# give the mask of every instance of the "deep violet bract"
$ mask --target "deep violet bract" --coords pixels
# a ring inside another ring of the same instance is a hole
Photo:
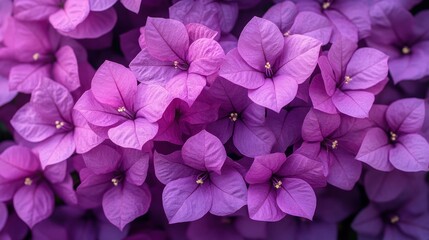
[[[233,240],[396,239],[425,240],[429,235],[429,43],[429,7],[425,1],[416,0],[0,0],[0,240],[51,239],[86,240],[107,239],[180,240],[184,239]]]

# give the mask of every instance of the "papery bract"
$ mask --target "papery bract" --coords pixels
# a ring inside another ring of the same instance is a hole
[[[275,24],[267,20],[256,17],[254,17],[246,26],[240,36],[237,49],[232,50],[228,53],[225,61],[222,66],[219,75],[234,83],[248,89],[248,95],[251,100],[257,104],[280,113],[281,108],[293,100],[297,94],[298,84],[303,83],[310,75],[315,67],[321,44],[318,40],[308,37],[300,35],[295,35],[285,38]]]
[[[208,212],[215,215],[224,216],[232,213],[236,211],[246,204],[246,195],[247,189],[243,178],[234,166],[231,160],[227,158],[225,150],[220,140],[204,130],[189,138],[184,144],[181,152],[177,151],[169,155],[163,155],[156,153],[154,159],[156,177],[166,185],[163,194],[163,203],[165,212],[170,223],[184,222],[196,220],[202,217]]]

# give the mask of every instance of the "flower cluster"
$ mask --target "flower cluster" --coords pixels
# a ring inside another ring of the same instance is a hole
[[[427,239],[429,235],[429,187],[426,178],[429,165],[429,10],[418,0],[183,0],[0,0],[0,239],[67,239],[74,240],[89,239],[210,239],[343,239],[353,235],[361,239]]]

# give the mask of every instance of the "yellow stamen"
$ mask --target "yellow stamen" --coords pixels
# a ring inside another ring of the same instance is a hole
[[[234,122],[238,119],[238,113],[232,112],[234,113],[230,113],[229,119]]]
[[[178,61],[177,61],[173,61],[174,68],[176,68],[177,70],[179,63]]]
[[[60,121],[55,121],[56,128],[58,129],[62,128],[65,124],[64,122]]]
[[[204,182],[202,178],[198,178],[196,181],[196,183],[202,185]]]
[[[352,80],[353,79],[349,76],[345,76],[345,84],[349,84]]]
[[[411,50],[408,46],[404,46],[402,49],[402,53],[405,55],[409,54],[411,51]]]
[[[274,186],[277,190],[278,189],[282,186],[282,181],[279,180]]]
[[[40,55],[39,53],[34,53],[32,57],[34,61],[37,61],[39,59]]]
[[[271,64],[268,62],[266,62],[265,67],[267,69],[271,69]]]
[[[120,107],[116,110],[120,113],[125,112],[126,111],[125,107],[121,106],[123,107]]]
[[[400,219],[399,216],[395,215],[396,216],[392,216],[390,219],[390,222],[393,224],[397,224],[395,223],[399,222]]]
[[[30,186],[32,185],[33,181],[32,182],[31,178],[27,177],[26,179],[25,177],[24,183],[25,185]]]
[[[338,140],[334,140],[332,143],[331,147],[333,148],[331,149],[337,149],[338,145]]]
[[[112,182],[114,186],[118,186],[119,182],[119,180],[115,178],[114,178],[110,181]]]
[[[283,35],[286,37],[290,36],[290,31],[286,31]]]
[[[390,134],[390,140],[392,141],[396,141],[397,139],[397,134],[395,134],[395,133],[391,131]]]
[[[323,2],[322,7],[324,9],[328,9],[330,7],[331,3],[329,2]]]

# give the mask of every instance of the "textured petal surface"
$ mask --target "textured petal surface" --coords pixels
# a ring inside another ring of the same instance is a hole
[[[104,212],[108,220],[113,224],[122,230],[123,230],[126,225],[138,217],[144,214],[148,211],[151,200],[151,194],[148,187],[145,185],[139,187],[132,184],[125,183],[120,186],[114,187],[112,188],[104,194],[102,203]]]
[[[274,64],[283,51],[284,41],[283,36],[277,26],[270,21],[255,16],[245,27],[240,35],[238,42],[238,51],[242,58],[251,66],[259,71],[264,72],[266,63]]]
[[[188,177],[175,180],[167,184],[163,192],[163,204],[165,212],[170,224],[174,223],[192,221],[196,220],[204,216],[210,210],[212,203],[212,197],[210,185],[208,182],[201,185],[195,182],[195,177]]]
[[[248,65],[240,55],[237,49],[232,49],[227,55],[225,60],[220,69],[219,74],[222,77],[240,86],[250,89],[255,89],[260,87],[264,84],[265,80],[265,74],[255,69]]]
[[[247,204],[247,188],[245,182],[240,173],[231,167],[225,167],[222,171],[221,175],[214,173],[210,174],[210,184],[213,200],[212,205],[210,211],[213,215],[223,216],[234,213],[242,207]]]
[[[390,161],[394,167],[400,170],[408,172],[420,171],[424,171],[428,169],[429,165],[429,143],[421,135],[417,134],[407,134],[399,137],[398,142],[389,152],[389,157]]]
[[[163,155],[155,152],[154,157],[154,163],[155,173],[158,180],[164,184],[167,184],[172,181],[182,178],[198,175],[199,171],[192,168],[184,164],[182,158],[180,150],[167,155]]]
[[[118,17],[114,8],[109,8],[108,10],[100,12],[90,12],[86,19],[81,23],[77,25],[75,29],[71,31],[60,31],[61,34],[72,38],[79,39],[93,38],[97,38],[101,37],[111,31],[115,25]]]
[[[346,115],[358,118],[364,118],[368,117],[370,110],[375,98],[373,94],[368,92],[362,91],[343,91],[337,90],[333,96],[332,100],[337,109],[342,113],[346,114]]]
[[[277,190],[277,196],[276,201],[280,209],[287,214],[295,216],[302,217],[312,220],[316,207],[316,196],[313,190],[309,184],[304,181],[300,179],[292,178],[283,178],[282,181],[285,186]]]
[[[211,75],[219,71],[220,66],[225,56],[224,52],[221,46],[215,40],[204,38],[200,39],[193,41],[189,48],[187,58],[190,63],[188,71],[189,73],[193,73],[205,76]]]
[[[267,221],[271,222],[278,221],[285,217],[287,215],[279,207],[276,200],[277,193],[275,188],[269,183],[263,183],[259,184],[253,184],[249,186],[248,193],[248,209],[250,218],[254,220],[261,221]]]
[[[149,53],[156,58],[163,61],[186,61],[186,52],[189,47],[189,38],[185,26],[180,22],[176,20],[171,19],[153,18],[149,17],[147,20],[147,23],[145,27],[145,38],[147,45]]]
[[[423,100],[414,98],[404,99],[398,100],[391,104],[388,108],[386,112],[386,119],[388,124],[392,131],[396,133],[412,133],[420,131],[421,128],[424,122],[425,111],[424,102]]]
[[[294,79],[299,84],[303,83],[310,76],[314,70],[317,64],[318,59],[321,46],[321,42],[311,37],[300,35],[293,35],[284,39],[284,51],[281,56],[277,63],[278,67],[276,75],[286,75]]]
[[[63,46],[55,53],[56,61],[53,66],[52,70],[54,79],[58,82],[65,86],[69,91],[73,91],[80,87],[80,84],[78,68],[78,63],[75,54],[73,50],[70,46]]]
[[[95,98],[98,102],[118,108],[124,107],[130,112],[133,108],[133,103],[134,97],[137,91],[137,81],[135,77],[130,70],[119,64],[109,61],[105,61],[100,67],[97,71],[92,81],[92,85],[91,90]]]
[[[245,122],[240,121],[235,124],[233,139],[234,144],[241,153],[249,157],[253,157],[269,153],[274,144],[275,140],[275,136],[268,128],[261,126],[257,126],[251,125]]]
[[[264,183],[269,182],[272,176],[277,173],[283,164],[286,160],[285,154],[281,153],[274,153],[266,155],[255,157],[254,161],[246,175],[245,179],[247,183],[252,184],[260,184]]]
[[[110,129],[109,128],[108,135],[111,140],[118,145],[126,148],[141,149],[145,143],[154,138],[158,130],[158,125],[155,123],[151,123],[145,119],[139,118],[133,121],[131,120],[126,121],[118,126]]]
[[[42,183],[38,184],[34,184],[30,186],[24,186],[20,188],[17,192],[14,197],[13,203],[18,215],[29,227],[33,227],[33,226],[49,217],[52,213],[54,209],[54,196],[51,190],[46,183]]]
[[[83,22],[88,15],[90,11],[89,1],[85,0],[67,0],[64,5],[64,8],[56,12],[49,17],[50,22],[54,28],[60,31],[68,32],[74,30],[76,26]]]
[[[226,159],[226,153],[224,148],[222,144],[219,139],[207,131],[203,130],[195,135],[188,139],[183,146],[182,151],[182,155],[184,163],[189,166],[202,171],[213,171],[219,174],[221,173],[221,169]]]
[[[207,79],[201,75],[183,72],[171,78],[166,85],[166,89],[170,92],[173,97],[181,99],[188,103],[189,106],[191,106],[200,94],[203,89],[206,85]]]
[[[392,147],[390,145],[388,141],[387,133],[379,128],[373,128],[368,131],[365,136],[363,140],[362,144],[356,157],[357,160],[364,162],[376,169],[382,171],[389,171],[393,170],[393,167],[389,161],[389,152]]]
[[[343,85],[342,89],[352,89],[357,90],[362,89],[366,89],[373,86],[382,81],[387,77],[388,70],[387,59],[388,61],[388,56],[381,52],[377,50],[370,48],[360,48],[354,53],[349,62],[345,71],[345,75],[351,77],[352,80],[347,84]]]

